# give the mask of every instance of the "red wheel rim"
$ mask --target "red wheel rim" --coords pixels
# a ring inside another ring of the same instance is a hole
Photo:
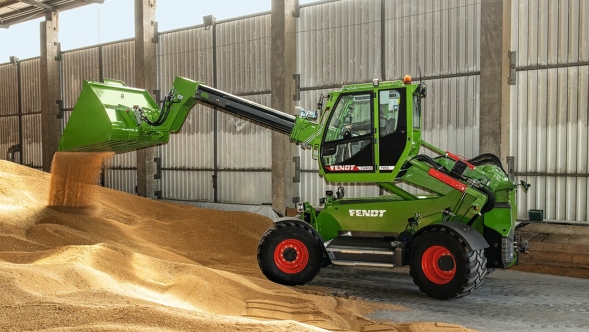
[[[307,266],[309,259],[309,253],[305,245],[301,241],[294,239],[288,239],[283,241],[275,248],[274,255],[274,261],[279,270],[288,274],[295,274],[300,272]],[[287,255],[285,258],[285,251]]]
[[[448,249],[442,246],[430,246],[424,253],[421,260],[422,269],[427,279],[436,284],[445,284],[451,281],[455,275],[456,271],[456,264],[453,256]],[[451,258],[452,262],[452,268],[444,270],[440,265],[440,259],[444,259],[446,258]]]

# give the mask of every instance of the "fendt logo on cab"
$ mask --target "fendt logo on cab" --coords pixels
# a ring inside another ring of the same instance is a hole
[[[349,210],[350,216],[363,217],[383,217],[383,216],[386,211],[387,210]]]
[[[327,166],[327,169],[331,171],[355,171],[359,169],[354,165],[335,165],[333,166]]]

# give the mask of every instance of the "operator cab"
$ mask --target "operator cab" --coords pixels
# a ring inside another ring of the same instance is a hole
[[[400,82],[382,82],[377,85],[365,84],[346,86],[341,92],[331,94],[322,120],[324,128],[320,153],[320,160],[323,172],[330,181],[338,181],[338,174],[357,173],[362,182],[390,182],[392,177],[398,173],[401,166],[405,161],[402,155],[408,155],[419,141],[420,133],[421,96],[415,92],[415,98],[411,98],[417,86]],[[345,178],[349,181],[349,175]]]

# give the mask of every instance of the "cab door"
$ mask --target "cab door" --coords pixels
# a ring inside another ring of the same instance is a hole
[[[327,122],[320,155],[322,168],[325,173],[348,172],[374,172],[375,159],[374,152],[374,122],[373,109],[374,94],[370,92],[361,92],[363,93],[341,94],[333,109]]]
[[[407,124],[406,99],[405,97],[406,89],[402,88],[397,89],[381,90],[378,93],[379,117],[378,154],[378,168],[381,173],[389,173],[393,172],[399,160],[407,145],[407,135],[408,137]]]

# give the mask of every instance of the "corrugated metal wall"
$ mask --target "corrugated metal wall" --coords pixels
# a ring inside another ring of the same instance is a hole
[[[364,82],[381,77],[381,9],[379,0],[359,0],[349,1],[333,2],[302,8],[297,24],[297,55],[298,67],[301,77],[301,87],[332,87],[350,83]]]
[[[523,0],[513,2],[512,15],[512,48],[517,51],[517,85],[512,87],[511,112],[511,155],[515,156],[516,180],[525,180],[533,185],[527,195],[520,192],[518,214],[519,218],[526,218],[528,209],[544,209],[544,217],[549,220],[572,221],[589,221],[587,207],[589,203],[588,191],[589,167],[588,111],[589,103],[589,2],[580,0],[542,1]]]
[[[247,203],[271,203],[271,131],[248,121],[202,106],[198,105],[189,115],[181,131],[171,137],[170,143],[160,147],[162,166],[162,198],[189,200],[214,200],[213,177],[218,187],[216,200],[220,202]],[[161,34],[159,47],[160,85],[163,89],[169,88],[176,76],[183,76],[266,105],[270,104],[270,22],[270,15],[261,15],[234,21],[220,22],[212,29],[201,27]],[[162,90],[162,95],[168,90]]]
[[[21,82],[20,86],[21,90],[22,126],[22,134],[23,138],[22,149],[23,164],[35,168],[42,168],[43,164],[42,153],[41,114],[41,106],[40,102],[41,98],[40,73],[40,58],[26,60],[19,62],[21,77]]]
[[[270,15],[263,15],[221,23],[216,25],[217,40],[216,45],[218,88],[239,95],[245,95],[270,91],[270,64],[271,44]]]
[[[218,201],[223,202],[254,203],[272,203],[271,175],[272,158],[271,153],[271,131],[268,129],[241,118],[219,112],[217,118],[217,135]],[[271,44],[270,15],[260,15],[217,25],[216,65],[219,89],[233,93],[260,104],[271,106],[270,64]]]
[[[0,84],[0,139],[0,153],[4,153],[12,146],[19,143],[19,119],[18,115],[19,111],[18,100],[18,89],[17,66],[10,64],[0,65],[0,76],[4,84]],[[3,159],[7,157],[4,155]]]
[[[178,134],[171,135],[169,143],[160,147],[159,152],[162,162],[162,176],[161,185],[162,197],[181,200],[194,200],[213,201],[214,195],[211,183],[214,166],[214,113],[212,109],[197,105],[189,114],[181,130]],[[212,30],[197,28],[164,34],[160,36],[159,53],[159,70],[161,94],[161,99],[171,86],[175,77],[180,76],[195,80],[209,83],[213,81],[213,67]]]
[[[102,78],[114,79],[123,81],[129,86],[135,86],[135,70],[134,66],[135,62],[135,55],[134,40],[126,41],[104,45],[101,48],[101,54]]]
[[[99,53],[100,49],[96,47],[62,53],[62,66],[61,70],[63,107],[68,110],[72,110],[81,92],[84,80],[93,80],[98,81],[101,79],[100,74]]]

